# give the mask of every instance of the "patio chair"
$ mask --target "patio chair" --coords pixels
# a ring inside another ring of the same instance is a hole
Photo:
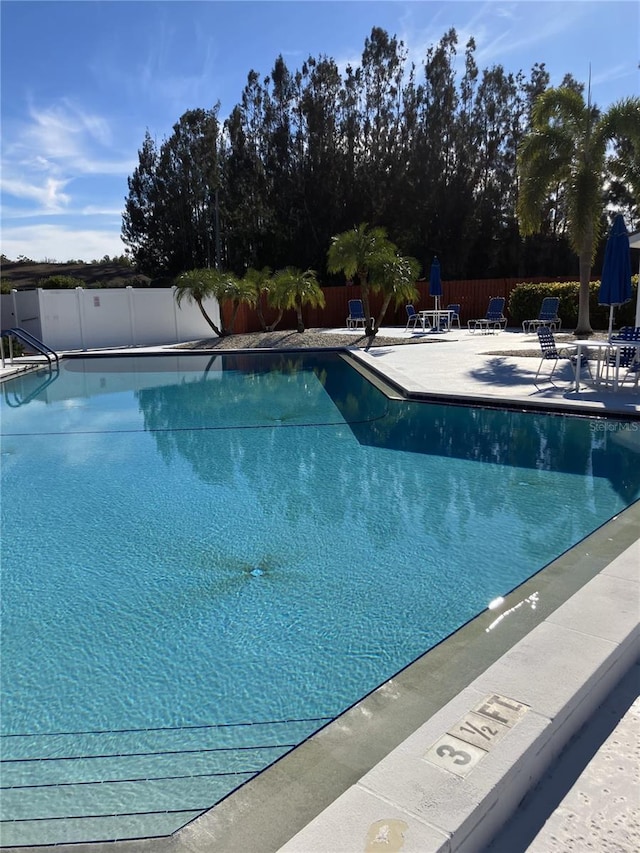
[[[527,333],[536,330],[541,326],[547,326],[554,330],[559,331],[561,327],[561,320],[558,315],[559,301],[559,297],[544,297],[539,312],[538,318],[523,321],[522,326],[523,332]]]
[[[640,380],[640,361],[636,360],[633,360],[627,369],[625,375],[619,384],[622,385],[629,379],[633,379],[633,383],[636,390],[639,386]]]
[[[407,304],[406,307],[407,319],[407,323],[405,327],[405,332],[410,328],[415,329],[417,323],[422,323],[422,320],[418,312],[417,312],[412,304]]]
[[[468,321],[468,331],[473,332],[479,329],[486,332],[493,332],[499,329],[506,329],[507,319],[504,314],[505,297],[491,297],[489,303],[488,308],[484,318],[477,319]]]
[[[450,328],[455,323],[457,323],[457,326],[460,330],[460,304],[450,304],[446,306],[446,310],[452,312],[450,318]]]
[[[545,361],[553,360],[553,366],[547,378],[551,381],[559,360],[566,360],[570,361],[576,372],[586,365],[590,378],[593,379],[588,359],[584,354],[581,354],[580,363],[578,365],[576,352],[577,348],[566,348],[558,349],[553,332],[548,326],[542,326],[537,329],[537,333],[541,350],[541,359],[533,384],[537,384],[541,369]]]
[[[620,384],[624,383],[628,378],[634,378],[634,385],[638,386],[638,381],[640,377],[640,350],[635,346],[619,348],[619,358],[617,348],[611,347],[606,349],[601,366],[601,379],[603,369],[605,373],[605,383],[609,382],[609,368],[615,371],[616,367],[626,369],[626,372]],[[621,327],[615,339],[619,341],[625,341],[636,342],[640,341],[640,327],[629,327]]]
[[[365,328],[365,318],[362,300],[358,299],[353,299],[348,301],[349,314],[346,320],[346,324],[347,328],[357,328],[360,323],[362,327]]]

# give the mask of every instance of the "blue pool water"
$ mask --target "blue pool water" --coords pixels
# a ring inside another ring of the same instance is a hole
[[[237,787],[567,549],[640,496],[640,433],[632,424],[491,410],[390,401],[337,354],[213,355],[68,359],[53,383],[31,374],[4,384],[2,404],[2,843],[19,844],[134,837],[172,832]]]

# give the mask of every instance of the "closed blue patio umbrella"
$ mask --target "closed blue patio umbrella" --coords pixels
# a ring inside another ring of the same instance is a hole
[[[612,332],[614,307],[621,305],[632,299],[630,251],[628,234],[622,214],[616,214],[606,245],[599,294],[599,305],[610,305],[610,311],[608,335],[611,340]]]
[[[439,300],[442,293],[442,287],[440,265],[438,259],[434,258],[430,268],[429,289],[430,296],[435,297],[435,309],[439,311]]]

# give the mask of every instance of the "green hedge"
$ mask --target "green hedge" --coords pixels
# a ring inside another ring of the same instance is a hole
[[[559,313],[563,330],[572,330],[577,326],[579,282],[552,283],[518,284],[511,292],[508,305],[510,325],[520,326],[524,320],[537,318],[544,296],[559,297]],[[610,307],[598,305],[600,281],[592,281],[590,285],[590,320],[593,330],[608,330]],[[614,310],[614,328],[635,324],[635,315],[638,280],[638,275],[632,277],[633,296],[631,301]]]
[[[36,283],[36,287],[44,289],[73,289],[78,287],[83,288],[87,286],[83,280],[71,276],[63,275],[54,275],[49,277],[41,278]]]

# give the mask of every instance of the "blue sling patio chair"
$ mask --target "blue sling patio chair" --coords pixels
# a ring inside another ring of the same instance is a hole
[[[550,382],[560,360],[566,360],[570,361],[576,372],[586,366],[590,377],[593,381],[593,377],[587,356],[581,354],[580,364],[577,363],[577,347],[573,347],[558,349],[553,332],[548,326],[542,326],[537,329],[537,333],[541,350],[541,359],[534,381],[536,385],[543,365],[546,361],[553,361],[553,366],[547,378]]]
[[[536,330],[541,326],[547,326],[554,330],[559,331],[561,327],[561,320],[558,315],[559,301],[559,297],[545,297],[542,302],[538,317],[534,319],[524,320],[522,324],[523,332],[527,333]]]
[[[460,330],[460,304],[449,304],[446,306],[446,310],[452,312],[450,316],[450,326],[451,328],[455,322]]]
[[[493,332],[500,329],[505,329],[507,324],[507,317],[504,315],[505,297],[492,297],[489,302],[488,308],[484,318],[468,320],[468,331],[473,332],[479,330],[486,332]]]
[[[346,324],[347,328],[357,328],[360,323],[362,327],[365,328],[365,317],[362,300],[358,299],[353,299],[348,301],[349,314],[346,320]]]
[[[640,376],[640,351],[637,346],[619,347],[607,347],[601,366],[601,379],[603,370],[605,372],[604,381],[608,384],[610,367],[613,373],[621,368],[627,370],[620,383],[622,386],[627,379],[634,379],[634,385],[637,386]],[[619,341],[640,342],[640,327],[633,327],[629,326],[621,328],[615,338]],[[614,373],[614,379],[619,379],[619,374]]]
[[[407,318],[407,322],[405,328],[405,332],[410,328],[416,329],[416,323],[422,323],[422,319],[412,304],[407,304],[406,307]]]

